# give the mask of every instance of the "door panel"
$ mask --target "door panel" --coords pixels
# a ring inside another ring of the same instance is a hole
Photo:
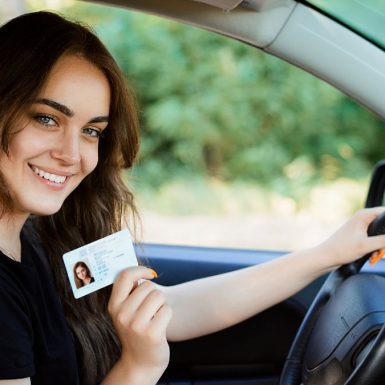
[[[285,301],[239,324],[222,331],[206,336],[186,341],[170,344],[171,354],[169,367],[158,385],[256,385],[277,385],[284,361],[297,329],[306,311],[325,278],[321,277],[292,297]],[[159,273],[158,283],[167,286],[203,277],[217,274],[268,261],[281,256],[284,252],[176,246],[145,244],[136,246],[136,253],[143,263],[155,269]],[[364,272],[385,275],[385,262],[380,261],[376,266],[364,266]]]
[[[280,372],[289,347],[310,300],[305,292],[265,311],[239,324],[222,331],[206,336],[187,341],[170,344],[171,354],[169,367],[162,379],[161,384],[187,384],[212,385],[221,384],[244,385],[252,384],[265,385],[277,384]],[[159,274],[158,283],[168,286],[194,279],[217,274],[268,261],[284,253],[278,252],[242,250],[155,245],[146,245],[136,246],[136,251],[142,262],[154,268]],[[317,287],[309,290],[310,296],[317,291]]]

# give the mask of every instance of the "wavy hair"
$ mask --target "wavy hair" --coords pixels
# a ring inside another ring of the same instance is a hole
[[[75,336],[79,367],[84,385],[93,385],[101,381],[120,355],[120,344],[106,310],[111,288],[106,288],[77,300],[73,297],[61,257],[66,252],[119,230],[126,218],[137,218],[133,195],[123,181],[122,170],[132,166],[139,150],[139,128],[135,98],[127,86],[123,74],[109,52],[89,27],[67,19],[55,13],[41,11],[22,15],[8,22],[0,28],[0,143],[2,150],[8,153],[9,142],[12,138],[12,128],[38,96],[53,66],[63,55],[78,55],[93,64],[104,73],[110,84],[111,97],[108,128],[99,143],[99,161],[96,167],[67,198],[59,211],[53,215],[38,218],[36,225],[53,270],[54,278],[67,320]],[[0,175],[0,203],[3,214],[12,208],[12,199]]]

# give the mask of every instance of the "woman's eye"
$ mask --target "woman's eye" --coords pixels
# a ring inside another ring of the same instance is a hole
[[[43,125],[46,126],[54,126],[56,125],[56,121],[51,117],[47,115],[36,115],[34,119]]]
[[[88,128],[84,128],[83,131],[87,136],[95,138],[99,138],[102,132],[101,130],[95,128],[87,127]]]

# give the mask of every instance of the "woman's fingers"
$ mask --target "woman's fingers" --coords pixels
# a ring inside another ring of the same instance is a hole
[[[145,299],[151,292],[155,290],[156,286],[152,283],[149,281],[144,281],[138,285],[131,291],[130,296],[126,298],[124,302],[122,302],[122,306],[126,309],[132,312],[135,312],[140,307],[142,303]]]
[[[379,250],[385,248],[385,235],[375,235],[377,236],[373,236],[369,237],[368,241],[369,247],[367,248],[371,249],[367,251],[367,252]]]
[[[129,333],[133,333],[137,335],[145,335],[152,327],[151,323],[156,320],[155,325],[163,326],[163,330],[159,329],[158,332],[165,334],[165,327],[170,319],[169,314],[171,311],[166,304],[166,297],[154,284],[146,280],[138,285],[137,282],[142,279],[154,277],[154,272],[150,269],[143,267],[135,267],[123,271],[119,276],[114,285],[108,307],[111,316],[118,331],[124,334]]]
[[[385,208],[383,207],[373,207],[375,208],[364,209],[360,210],[355,214],[343,225],[320,246],[325,248],[325,254],[327,257],[327,261],[330,266],[336,267],[346,263],[349,263],[365,255],[370,252],[380,249],[385,248],[385,237],[380,236],[376,237],[369,237],[367,234],[367,229],[370,224],[376,217],[384,212]]]
[[[113,285],[108,307],[110,314],[115,312],[122,304],[125,301],[132,291],[137,285],[138,281],[142,279],[152,279],[157,275],[153,270],[143,266],[139,266],[137,267],[132,267],[125,270],[120,273]]]
[[[152,319],[161,306],[165,304],[166,300],[163,293],[156,289],[156,286],[148,282],[144,282],[135,288],[126,300],[121,304],[120,313],[121,320],[125,320],[124,322],[128,324],[133,324],[139,321],[144,326]]]
[[[172,311],[171,307],[167,305],[163,305],[157,312],[153,318],[151,322],[151,329],[156,331],[161,330],[167,331],[166,330],[168,325],[172,317]]]
[[[355,214],[358,216],[363,218],[363,222],[367,227],[374,219],[385,211],[385,207],[380,206],[378,207],[374,207],[360,210]]]
[[[160,308],[166,304],[166,299],[164,295],[161,291],[155,289],[149,292],[145,299],[141,304],[137,311],[137,317],[138,317],[146,322],[150,322],[156,315]]]

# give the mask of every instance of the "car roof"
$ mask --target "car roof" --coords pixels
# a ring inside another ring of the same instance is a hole
[[[329,83],[385,119],[385,102],[382,94],[385,87],[385,53],[383,49],[341,23],[312,7],[292,0],[169,0],[165,1],[153,0],[91,0],[100,3],[120,6],[161,16],[209,30],[238,40],[258,48],[298,66]]]

